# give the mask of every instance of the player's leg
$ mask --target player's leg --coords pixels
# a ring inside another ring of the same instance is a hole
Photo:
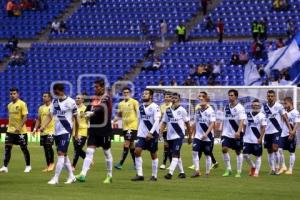
[[[255,169],[253,176],[254,177],[258,177],[259,175],[260,170],[261,166],[262,158],[263,148],[261,144],[255,144],[254,147],[253,155],[256,156]]]
[[[296,144],[296,140],[294,137],[292,140],[288,141],[288,145],[289,143],[287,150],[288,150],[290,154],[289,163],[289,168],[285,173],[285,174],[290,175],[292,175],[295,162],[296,156],[295,158]]]
[[[211,142],[203,142],[204,150],[203,148],[204,155],[205,153],[206,163],[205,161],[206,165],[206,171],[205,175],[208,176],[209,176],[212,163],[211,154],[212,150],[211,149],[212,147]]]
[[[225,170],[225,174],[224,172],[223,177],[226,177],[231,175],[232,173],[232,171],[230,159],[229,150],[230,146],[232,146],[230,138],[226,137],[222,137],[222,148],[223,158],[225,165],[226,169]]]
[[[212,138],[211,141],[211,151],[210,155],[212,163],[212,165],[211,169],[215,169],[218,168],[219,163],[217,162],[215,158],[213,153],[214,145],[214,138]]]
[[[166,176],[165,174],[165,179],[172,179],[172,177],[176,168],[178,165],[179,163],[182,166],[182,162],[180,156],[180,151],[183,141],[183,139],[177,139],[169,141],[170,148],[172,152],[172,161],[170,167],[169,172]],[[185,178],[184,170],[182,174],[182,172],[178,175],[178,178]],[[180,169],[181,172],[183,169],[183,166],[181,171]]]
[[[254,175],[255,165],[254,161],[251,158],[251,154],[253,153],[252,148],[253,150],[253,144],[248,143],[244,143],[243,148],[243,156],[245,161],[246,161],[250,168],[249,172],[249,176],[253,176]]]
[[[11,153],[14,142],[14,139],[13,134],[7,133],[6,134],[5,141],[4,154],[3,165],[0,170],[0,173],[7,173],[8,171],[8,165],[11,157]]]
[[[280,135],[280,133],[275,133],[274,135],[273,133],[272,144],[272,151],[274,152],[275,164],[275,168],[276,174],[278,174],[280,166],[279,167],[280,161],[280,157],[278,149],[279,149]]]
[[[80,140],[76,140],[73,136],[72,141],[73,139],[74,154],[72,164],[73,171],[74,171],[77,164],[78,160],[80,156]]]
[[[269,166],[271,170],[270,174],[272,175],[276,175],[275,168],[275,155],[272,148],[273,141],[272,143],[273,138],[273,134],[266,134],[264,138],[264,148],[266,148],[268,153],[268,160]]]
[[[45,153],[45,154],[47,161],[48,168],[47,169],[48,172],[53,171],[55,166],[54,161],[54,152],[52,147],[54,142],[54,140],[53,135],[47,135],[45,139],[45,143],[43,145]]]
[[[111,137],[109,136],[104,136],[103,139],[103,143],[102,148],[103,146],[103,151],[105,158],[107,173],[106,179],[102,182],[105,184],[112,183],[112,173],[113,163],[113,159],[111,151]]]
[[[146,147],[146,139],[144,138],[139,137],[136,144],[135,149],[135,161],[136,173],[137,175],[133,178],[130,180],[135,181],[142,181],[144,180],[143,171],[143,161],[141,156],[142,154],[143,149],[147,148]]]
[[[280,137],[279,146],[278,152],[279,156],[279,170],[278,174],[281,174],[287,171],[287,168],[285,163],[284,150],[288,148],[285,148],[288,143],[289,143],[288,141],[288,137]]]
[[[28,140],[27,134],[18,134],[19,140],[19,142],[20,148],[23,153],[25,161],[26,166],[24,171],[25,173],[29,173],[31,171],[31,167],[30,162],[31,162],[30,158],[30,154],[27,146]]]
[[[242,171],[243,157],[242,151],[243,147],[243,143],[242,139],[236,139],[235,142],[235,150],[236,154],[237,166],[237,174],[235,176],[236,178],[240,178],[241,176]]]
[[[46,148],[45,144],[46,136],[44,135],[42,136],[40,136],[40,146],[42,146],[44,150],[45,159],[46,161],[46,165],[47,165],[45,169],[42,170],[42,172],[47,172],[48,170],[49,164],[50,164],[49,160],[49,156],[47,155],[49,155]]]
[[[150,181],[157,181],[158,169],[159,159],[158,161],[157,151],[152,151],[154,152],[150,152],[152,161],[152,175],[150,179]]]
[[[130,140],[131,136],[130,138],[131,133],[130,130],[124,130],[123,133],[125,141],[123,146],[123,150],[120,161],[115,165],[113,166],[117,169],[122,169],[122,165],[123,165],[126,159],[129,152],[130,144]]]
[[[169,157],[169,147],[166,136],[168,134],[165,132],[163,132],[164,146],[163,161],[163,163],[160,167],[160,169],[166,169],[166,164]]]
[[[195,138],[193,141],[192,147],[193,163],[195,171],[193,175],[192,174],[191,178],[195,178],[200,176],[201,175],[200,172],[199,158],[200,146],[200,140]]]

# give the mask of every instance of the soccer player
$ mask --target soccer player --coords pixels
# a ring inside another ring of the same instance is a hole
[[[75,183],[76,179],[73,173],[71,163],[67,154],[68,150],[69,143],[73,128],[75,129],[75,136],[77,139],[78,132],[77,107],[75,101],[71,98],[65,95],[64,88],[63,84],[58,83],[53,86],[53,91],[55,96],[50,107],[50,112],[45,120],[44,124],[41,124],[40,131],[43,133],[49,125],[54,117],[55,129],[54,138],[57,148],[57,152],[58,156],[55,170],[55,174],[53,178],[47,183],[51,185],[59,184],[59,179],[61,172],[64,167],[68,170],[68,178],[65,184],[70,184]],[[73,127],[73,120],[75,122]]]
[[[54,161],[54,152],[52,147],[54,143],[54,139],[53,135],[55,130],[54,129],[54,121],[52,118],[51,121],[48,125],[49,126],[45,127],[44,131],[40,133],[40,144],[44,149],[47,167],[43,170],[41,171],[46,172],[48,172],[53,171],[55,166]],[[52,98],[51,93],[47,92],[43,94],[43,105],[40,106],[38,110],[38,118],[36,121],[35,127],[32,134],[34,135],[40,126],[45,123],[45,121],[50,112],[50,110]]]
[[[268,153],[268,159],[269,165],[271,169],[270,175],[276,175],[278,174],[279,162],[279,157],[277,153],[278,152],[279,142],[280,136],[282,132],[282,119],[285,124],[288,128],[289,132],[292,133],[292,132],[288,119],[286,112],[283,107],[280,103],[276,102],[276,96],[275,91],[271,90],[270,89],[267,93],[267,103],[263,104],[262,112],[266,115],[267,120],[267,124],[266,131],[264,139],[264,147],[267,149]],[[276,160],[278,165],[277,170],[276,167]]]
[[[163,163],[160,167],[160,169],[166,169],[166,164],[168,159],[168,157],[171,163],[172,157],[172,156],[170,152],[168,143],[167,138],[167,130],[166,128],[163,132],[164,146]],[[172,105],[171,99],[172,97],[172,93],[170,92],[165,92],[164,95],[164,103],[160,105],[161,116],[163,116],[167,108],[171,107]]]
[[[246,115],[244,107],[238,102],[238,91],[233,89],[228,91],[229,104],[226,105],[224,109],[225,116],[224,117],[222,135],[221,139],[222,147],[223,158],[225,163],[226,169],[222,177],[227,177],[231,175],[232,171],[229,152],[228,154],[229,149],[233,149],[236,153],[237,161],[237,172],[235,176],[237,178],[241,177],[243,158],[243,156],[241,152],[243,147],[243,132],[242,132],[244,124],[244,120],[246,119]]]
[[[73,134],[72,132],[73,137],[74,155],[72,165],[72,169],[74,172],[79,158],[80,157],[83,159],[85,159],[86,155],[85,150],[84,152],[83,148],[85,145],[87,138],[88,121],[85,116],[85,113],[86,107],[84,104],[84,97],[81,95],[77,95],[76,98],[76,103],[78,110],[78,119],[79,123],[78,132],[78,138],[75,137],[75,129],[73,129]]]
[[[193,130],[194,139],[193,142],[193,161],[195,168],[195,173],[190,177],[195,178],[200,176],[199,158],[199,154],[200,154],[204,153],[206,157],[206,171],[205,175],[209,177],[211,166],[211,161],[212,145],[214,134],[213,130],[216,120],[215,112],[214,111],[212,107],[208,104],[209,102],[209,98],[206,92],[200,92],[199,96],[200,104],[196,106],[195,111],[195,122]]]
[[[292,175],[295,161],[296,138],[296,134],[300,124],[300,118],[299,111],[294,108],[293,105],[293,101],[291,97],[285,97],[284,100],[284,107],[287,113],[288,120],[292,130],[290,133],[288,127],[284,124],[280,139],[279,150],[280,160],[279,158],[281,168],[279,172],[279,174],[280,174],[284,173],[288,175]],[[290,155],[289,169],[286,168],[284,155],[283,151],[285,150],[289,151]]]
[[[25,102],[19,99],[19,92],[17,88],[10,88],[10,96],[11,102],[7,105],[9,121],[5,140],[5,144],[4,157],[3,166],[0,170],[0,172],[8,173],[8,165],[11,157],[11,153],[13,145],[19,145],[24,155],[26,166],[24,172],[28,174],[31,170],[30,161],[30,154],[27,147],[28,141],[26,123],[28,112],[27,106]]]
[[[159,130],[159,121],[161,116],[159,106],[153,102],[153,90],[149,89],[145,89],[143,93],[142,98],[143,103],[139,108],[139,125],[138,130],[137,141],[135,147],[135,159],[137,175],[130,180],[135,181],[144,181],[143,169],[142,165],[143,161],[141,156],[143,150],[147,150],[150,152],[152,160],[152,175],[149,181],[157,181],[158,165],[158,157],[157,157]]]
[[[86,116],[90,122],[90,126],[88,129],[88,137],[86,154],[80,174],[76,176],[76,179],[81,182],[85,182],[87,173],[93,161],[93,156],[95,151],[97,147],[102,147],[105,158],[106,163],[107,175],[103,183],[108,184],[112,183],[112,175],[113,159],[111,151],[111,147],[112,127],[111,123],[112,109],[112,101],[110,96],[106,93],[105,89],[106,89],[104,80],[96,80],[94,83],[94,88],[95,94],[92,98],[90,103],[87,107],[86,112]]]
[[[139,104],[136,100],[131,97],[131,89],[127,87],[126,87],[122,90],[123,92],[124,100],[119,103],[118,108],[117,114],[114,119],[114,123],[117,123],[119,118],[122,118],[123,133],[125,141],[124,143],[123,152],[120,162],[114,166],[117,169],[122,169],[122,166],[125,161],[129,152],[129,150],[132,157],[134,165],[135,167],[134,142],[137,137],[138,115]]]
[[[177,93],[172,93],[172,106],[167,109],[163,117],[160,129],[161,134],[167,125],[167,138],[170,150],[172,154],[172,159],[169,171],[169,173],[165,175],[165,179],[172,179],[172,177],[176,167],[178,166],[180,172],[177,178],[186,178],[184,171],[180,154],[181,147],[183,143],[185,132],[185,127],[186,125],[188,137],[189,135],[188,141],[189,145],[192,141],[191,136],[191,131],[187,112],[180,104],[180,95]]]
[[[245,129],[245,134],[243,138],[244,142],[243,151],[243,156],[244,158],[251,168],[249,172],[249,176],[251,176],[258,177],[261,165],[261,158],[263,150],[262,143],[265,133],[265,129],[267,124],[267,120],[265,116],[261,111],[261,107],[260,102],[258,99],[256,99],[252,101],[252,112],[248,112],[247,115],[247,120],[245,120],[245,124],[244,131]],[[256,158],[255,164],[254,162],[250,157],[251,154],[255,156]]]

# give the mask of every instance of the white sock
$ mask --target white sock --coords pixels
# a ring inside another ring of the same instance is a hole
[[[113,158],[111,153],[111,149],[105,150],[103,149],[104,154],[106,163],[107,173],[108,176],[112,177],[112,172],[113,162]]]
[[[172,160],[170,166],[169,172],[172,176],[173,175],[174,171],[178,164],[178,160],[180,159],[177,158],[172,158]]]
[[[58,180],[62,170],[64,166],[64,158],[66,157],[62,156],[58,156],[55,170],[55,174],[54,178],[56,178]]]
[[[68,156],[65,156],[64,159],[64,165],[68,172],[69,178],[74,178],[74,175],[72,170],[72,166],[70,160]]]
[[[243,154],[243,156],[246,161],[251,168],[255,168],[255,164],[251,158],[249,154]]]
[[[240,154],[239,155],[238,154],[236,158],[237,160],[237,172],[240,173],[242,172],[243,156],[244,155]]]
[[[275,157],[274,153],[268,153],[268,159],[269,165],[272,171],[275,171],[275,158],[273,157]]]
[[[152,160],[152,177],[153,175],[156,179],[157,178],[158,170],[158,165],[159,161],[157,157],[155,160]]]
[[[259,157],[257,157],[255,167],[255,174],[258,175],[261,167],[261,156]]]
[[[135,168],[136,166],[137,175],[139,176],[143,176],[143,172],[142,165],[143,162],[142,157],[135,157],[135,161],[136,165]]]
[[[85,177],[87,173],[87,172],[90,168],[90,166],[93,160],[93,155],[95,151],[95,149],[94,148],[90,148],[88,147],[86,151],[86,156],[84,160],[82,170],[80,174],[84,175]]]
[[[178,165],[179,171],[180,173],[184,173],[184,168],[183,167],[182,160],[180,157],[178,160]]]
[[[275,167],[275,169],[279,169],[281,167],[280,164],[280,155],[278,151],[276,152],[274,152]]]
[[[279,162],[279,168],[286,168],[285,159],[283,149],[280,148],[278,151],[279,159],[278,158]]]
[[[232,170],[231,166],[230,157],[229,153],[223,153],[223,159],[225,163],[226,169],[231,171]]]
[[[195,171],[200,171],[199,162],[199,157],[198,152],[194,151],[193,152],[193,163],[195,167]]]
[[[292,171],[294,167],[295,159],[296,161],[295,153],[290,153],[290,164],[289,169]]]
[[[210,156],[206,156],[206,174],[209,174],[210,173],[211,163],[211,157]]]

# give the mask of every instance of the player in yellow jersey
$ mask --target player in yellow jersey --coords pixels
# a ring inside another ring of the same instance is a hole
[[[170,163],[172,159],[172,156],[170,152],[169,147],[167,140],[167,129],[165,129],[163,133],[164,145],[163,163],[160,167],[160,169],[166,169],[166,167],[167,159],[169,158]],[[172,93],[170,92],[165,92],[164,95],[164,102],[160,107],[161,112],[161,116],[164,116],[166,109],[172,106],[172,101],[171,103],[172,97]]]
[[[54,143],[54,139],[53,135],[55,130],[54,129],[54,120],[52,119],[51,121],[40,134],[40,146],[43,146],[47,165],[47,167],[42,171],[45,172],[53,171],[55,166],[54,161],[54,152],[52,147]],[[42,124],[44,124],[47,117],[49,115],[52,98],[51,93],[47,92],[43,94],[43,105],[40,106],[38,110],[38,118],[36,121],[35,127],[33,131],[34,135],[38,129],[41,125]]]
[[[123,163],[124,163],[129,151],[132,157],[135,166],[134,145],[134,140],[135,142],[137,136],[138,120],[138,115],[139,105],[138,101],[137,101],[131,97],[131,89],[127,87],[126,87],[121,91],[123,92],[124,100],[119,103],[117,113],[114,119],[114,123],[117,123],[119,118],[122,118],[123,132],[124,138],[125,140],[124,144],[123,153],[120,162],[114,166],[117,169],[122,169],[122,167]]]
[[[84,99],[83,95],[77,95],[76,98],[76,103],[78,110],[78,119],[79,123],[78,132],[78,137],[76,140],[74,136],[75,134],[75,129],[73,129],[73,137],[74,155],[72,165],[74,171],[79,158],[80,157],[84,160],[86,156],[86,152],[82,149],[85,145],[87,138],[88,125],[88,121],[85,117],[86,106],[84,104]]]
[[[24,155],[26,166],[24,172],[28,174],[31,170],[30,161],[30,154],[27,147],[28,140],[27,133],[26,123],[28,112],[27,106],[25,102],[20,99],[19,98],[19,92],[17,88],[11,88],[10,91],[10,96],[11,102],[7,105],[8,110],[8,114],[9,120],[8,127],[5,140],[5,148],[3,166],[0,170],[0,172],[4,172],[7,173],[8,171],[8,166],[11,156],[11,152],[13,145],[19,145]]]

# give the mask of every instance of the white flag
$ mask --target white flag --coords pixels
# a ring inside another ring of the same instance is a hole
[[[260,78],[261,78],[258,72],[257,67],[253,62],[252,60],[249,60],[247,64],[245,65],[244,76],[244,84],[247,85],[261,85],[261,81]]]

